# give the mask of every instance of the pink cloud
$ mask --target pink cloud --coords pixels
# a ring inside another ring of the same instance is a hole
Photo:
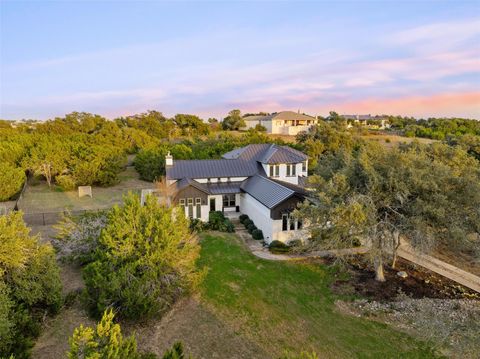
[[[332,103],[331,108],[341,113],[399,114],[404,115],[428,117],[431,116],[454,116],[480,118],[480,92],[476,91],[472,92],[452,93],[442,93],[429,96],[408,96],[389,99],[373,98],[357,101]]]

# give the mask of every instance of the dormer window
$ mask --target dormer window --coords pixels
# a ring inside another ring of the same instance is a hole
[[[291,177],[296,176],[296,165],[294,164],[287,164],[287,171],[286,176]]]
[[[277,165],[270,165],[270,177],[279,177],[279,167],[281,166]]]

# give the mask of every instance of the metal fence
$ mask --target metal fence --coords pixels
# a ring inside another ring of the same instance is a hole
[[[69,215],[75,217],[88,213],[95,213],[107,211],[109,209],[97,209],[95,210],[83,210],[65,211],[53,212],[31,213],[24,213],[23,218],[26,224],[30,226],[42,226],[55,224],[59,222],[63,217]]]

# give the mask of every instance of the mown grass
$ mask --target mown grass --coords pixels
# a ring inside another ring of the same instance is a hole
[[[242,334],[253,338],[274,357],[285,352],[297,353],[301,351],[314,351],[322,358],[430,358],[435,356],[429,346],[383,324],[343,314],[335,309],[334,301],[339,298],[330,291],[330,285],[338,273],[334,269],[318,264],[267,261],[255,257],[239,243],[235,235],[219,235],[206,234],[202,235],[202,247],[200,265],[209,269],[201,288],[203,300],[217,309]]]

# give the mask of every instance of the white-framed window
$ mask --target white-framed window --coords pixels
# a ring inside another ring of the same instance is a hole
[[[235,196],[236,198],[235,194],[229,194],[227,195],[223,195],[223,206],[226,207],[235,207],[236,205],[236,201]]]
[[[187,203],[190,207],[190,205],[193,205],[193,198],[189,198],[187,199]]]
[[[179,205],[181,206],[185,206],[185,199],[183,198],[179,200]]]
[[[269,167],[270,177],[279,177],[279,170],[280,166],[278,165],[270,165]]]
[[[201,198],[195,198],[195,204],[201,204]]]
[[[302,172],[306,172],[307,170],[307,161],[303,161],[302,164]]]
[[[298,230],[302,229],[303,225],[303,223],[301,219],[297,219],[293,217],[290,213],[283,213],[282,216],[282,231],[291,231]]]
[[[287,173],[286,175],[290,177],[295,176],[296,176],[296,165],[294,164],[287,164]]]

